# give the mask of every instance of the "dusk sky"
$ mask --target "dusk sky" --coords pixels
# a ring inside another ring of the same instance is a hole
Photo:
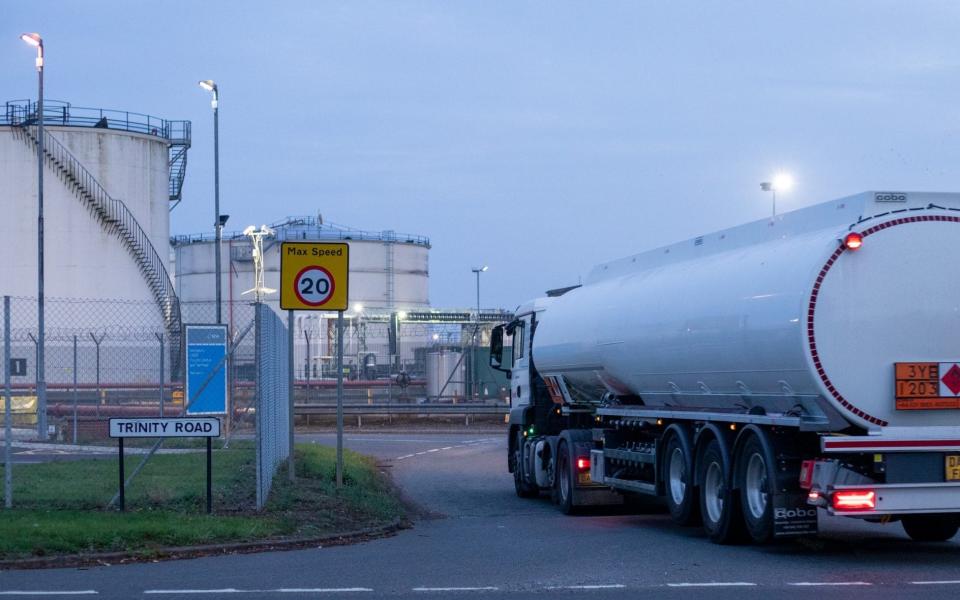
[[[422,2],[214,1],[0,0],[0,100],[36,98],[35,53],[17,38],[22,31],[39,31],[45,39],[47,97],[83,106],[121,109],[194,122],[184,201],[172,212],[172,233],[209,232],[213,219],[213,143],[209,95],[196,82],[211,77],[221,86],[221,211],[232,215],[228,230],[321,212],[325,220],[358,228],[422,234],[431,238],[431,303],[444,307],[474,304],[473,266],[490,265],[482,280],[482,305],[510,308],[551,288],[572,284],[595,263],[770,215],[770,197],[758,185],[780,169],[792,172],[798,184],[777,200],[783,211],[870,189],[959,191],[960,5],[954,2],[563,2],[474,1]]]

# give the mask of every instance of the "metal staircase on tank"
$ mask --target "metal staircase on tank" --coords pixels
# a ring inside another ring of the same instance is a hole
[[[169,182],[168,186],[171,212],[182,200],[182,193],[187,163],[187,152],[191,144],[190,123],[186,121],[180,121],[180,127],[170,127],[168,140],[170,144],[168,149],[169,163]]]
[[[160,310],[171,343],[170,348],[178,350],[172,354],[174,368],[179,366],[179,351],[181,335],[181,314],[179,300],[162,258],[156,250],[128,207],[120,200],[112,198],[92,174],[49,131],[44,131],[44,162],[76,196],[101,224],[104,230],[117,236],[137,264]],[[30,124],[21,124],[12,130],[35,152],[37,147],[37,128]]]

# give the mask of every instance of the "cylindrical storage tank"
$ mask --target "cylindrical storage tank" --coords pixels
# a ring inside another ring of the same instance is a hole
[[[447,350],[428,353],[426,357],[426,387],[428,402],[440,399],[455,399],[465,397],[465,367],[462,352]]]
[[[60,165],[44,164],[45,297],[127,301],[153,301],[155,297],[131,250],[121,238],[114,224],[103,219],[84,194],[95,194],[98,186],[114,201],[122,204],[143,232],[165,268],[169,270],[169,146],[167,121],[132,113],[75,108],[63,103],[47,102],[45,112],[45,131],[56,141],[45,145],[51,156],[63,150],[76,159],[79,169],[60,159]],[[0,261],[0,293],[15,296],[35,297],[37,293],[37,150],[30,137],[24,136],[19,125],[31,115],[29,106],[18,113],[16,103],[7,103],[6,120],[0,118],[0,179],[5,197],[14,210],[6,221],[5,244],[17,252],[15,260]],[[71,325],[81,325],[84,315],[74,315]],[[88,116],[94,110],[103,120]],[[49,326],[56,327],[55,321],[48,321]],[[163,324],[158,310],[157,322]],[[35,135],[35,126],[27,129]]]
[[[943,371],[960,358],[960,282],[953,264],[960,251],[960,195],[866,193],[749,224],[598,266],[581,287],[552,300],[537,316],[539,322],[533,342],[537,369],[545,376],[559,376],[597,400],[607,391],[642,405],[804,416],[808,427],[835,431],[853,424],[863,428],[960,425],[960,387],[939,386],[940,410],[909,410],[895,398],[895,362],[944,363]],[[851,230],[863,235],[862,247],[850,250],[842,241]]]

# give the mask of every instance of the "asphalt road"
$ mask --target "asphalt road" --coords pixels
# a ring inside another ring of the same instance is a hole
[[[390,538],[350,546],[83,569],[0,572],[0,594],[4,597],[36,597],[36,592],[51,592],[51,596],[95,595],[100,598],[282,598],[348,596],[356,597],[545,599],[557,596],[608,600],[632,598],[820,598],[844,599],[955,598],[960,594],[960,543],[920,544],[909,541],[898,524],[882,526],[850,520],[821,518],[821,535],[816,541],[794,541],[765,546],[717,546],[709,543],[698,529],[674,527],[661,507],[653,504],[633,513],[610,511],[575,517],[562,516],[546,499],[522,500],[514,496],[511,477],[505,470],[505,440],[495,435],[346,435],[346,446],[379,457],[411,499],[426,510],[414,528]],[[303,439],[327,444],[334,443],[331,435],[311,435]]]

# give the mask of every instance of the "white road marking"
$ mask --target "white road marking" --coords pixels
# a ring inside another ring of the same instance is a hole
[[[435,448],[427,451],[428,453],[432,453],[440,451],[440,449]]]
[[[960,580],[935,580],[931,581],[917,581],[909,582],[913,585],[960,585]]]
[[[143,594],[163,595],[186,594],[215,594],[238,593],[249,593],[256,590],[241,590],[233,588],[223,588],[219,589],[173,589],[145,590]]]
[[[420,587],[412,588],[412,591],[419,592],[442,592],[465,591],[496,591],[500,588],[491,586],[489,587]]]
[[[847,582],[800,582],[788,583],[788,585],[795,586],[868,586],[872,585],[871,583],[859,581],[849,581]]]
[[[195,589],[145,590],[143,594],[166,595],[212,594],[225,594],[234,593],[238,594],[253,593],[339,593],[372,592],[371,588],[354,587],[350,588],[289,588],[267,589],[237,589],[233,588],[213,589]]]
[[[681,583],[667,583],[666,585],[670,587],[739,587],[756,586],[756,583],[746,582],[701,582],[699,583],[687,582]]]
[[[427,452],[423,451],[425,452],[419,452],[415,453],[415,456],[420,456],[426,454]]]
[[[355,587],[353,588],[282,588],[275,590],[265,590],[268,591],[273,591],[283,593],[342,593],[365,592],[373,592],[372,588]]]
[[[0,596],[36,596],[59,595],[97,595],[99,591],[93,590],[73,590],[51,591],[28,591],[8,590],[6,591],[0,591]]]
[[[560,589],[575,590],[593,590],[616,589],[622,589],[626,587],[624,584],[588,584],[586,585],[578,585],[562,586],[548,587],[547,590],[556,590]]]
[[[453,448],[450,446],[446,447],[444,447],[439,450],[445,451]]]
[[[402,460],[413,457],[415,455],[413,454],[406,454],[408,455],[401,456],[396,458],[396,460]]]

